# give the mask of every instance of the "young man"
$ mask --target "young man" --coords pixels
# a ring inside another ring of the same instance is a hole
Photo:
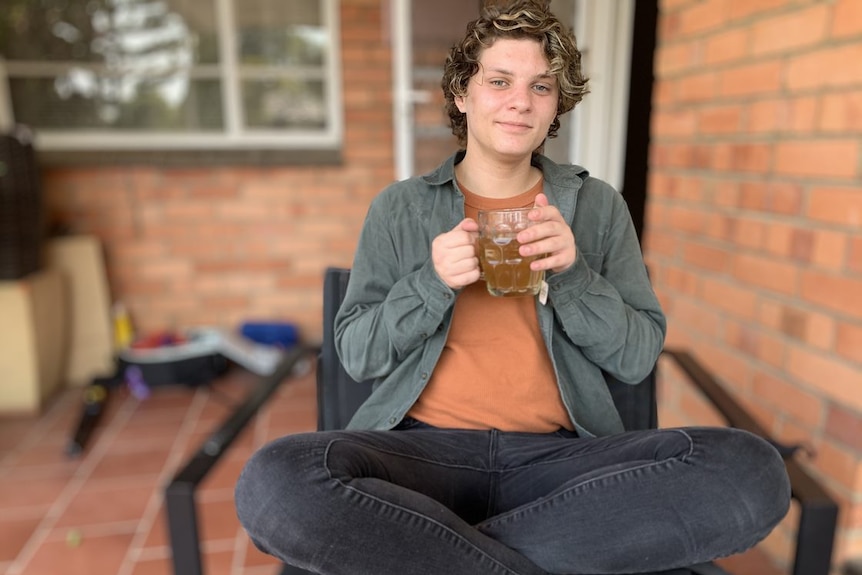
[[[645,573],[685,567],[744,550],[762,539],[786,513],[790,491],[781,458],[769,444],[745,432],[728,429],[677,429],[624,433],[602,371],[634,385],[652,370],[663,344],[666,322],[647,278],[636,236],[622,197],[578,166],[558,166],[540,154],[545,138],[556,134],[559,115],[572,109],[586,91],[574,38],[539,2],[514,2],[508,8],[488,7],[447,58],[443,86],[453,130],[464,148],[430,174],[391,185],[372,202],[356,253],[348,293],[335,321],[337,347],[346,370],[357,380],[375,379],[376,389],[345,430],[288,436],[266,445],[248,462],[235,493],[240,519],[256,545],[284,561],[321,574],[427,575]],[[485,290],[475,253],[476,211],[483,208],[532,206],[535,225],[519,234],[522,255],[546,254],[531,265],[546,272],[547,290],[538,297],[495,298]]]

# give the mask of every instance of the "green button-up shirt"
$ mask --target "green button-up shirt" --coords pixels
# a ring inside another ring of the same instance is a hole
[[[606,435],[624,430],[601,370],[626,383],[640,383],[652,370],[664,343],[666,321],[648,278],[636,234],[625,202],[618,192],[579,166],[559,165],[540,155],[532,161],[544,174],[544,193],[572,228],[578,253],[574,264],[565,272],[545,274],[550,292],[544,305],[536,298],[539,325],[553,365],[562,399],[573,423],[581,436]],[[454,167],[464,155],[459,151],[431,173],[392,184],[372,201],[359,240],[346,295],[335,321],[336,346],[344,368],[356,381],[373,380],[375,390],[350,421],[350,429],[389,429],[398,424],[423,391],[444,348],[458,291],[448,287],[437,275],[430,257],[431,243],[434,237],[451,230],[464,218],[464,198],[455,181]]]

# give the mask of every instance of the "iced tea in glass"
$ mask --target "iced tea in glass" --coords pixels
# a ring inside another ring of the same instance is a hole
[[[519,252],[520,243],[515,239],[518,233],[533,224],[526,216],[534,208],[518,208],[516,209],[482,210],[478,211],[479,236],[477,242],[477,252],[483,277],[490,295],[501,297],[533,296],[539,292],[544,276],[544,271],[535,271],[530,269],[530,263],[542,256],[522,256]]]

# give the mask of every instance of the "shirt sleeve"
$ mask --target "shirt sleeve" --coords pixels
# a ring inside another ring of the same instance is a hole
[[[357,381],[386,377],[410,354],[420,352],[425,341],[435,333],[454,304],[455,294],[438,276],[430,260],[430,237],[427,219],[391,198],[396,194],[384,193],[373,201],[361,232],[344,301],[336,316],[334,325],[336,348],[346,372]]]
[[[598,181],[592,178],[592,189],[582,189],[573,230],[578,251],[575,263],[565,272],[548,276],[549,300],[564,334],[593,363],[624,382],[638,383],[653,369],[664,343],[666,331],[666,320],[650,283],[640,247],[628,209],[622,196],[607,184],[595,185]],[[579,236],[583,241],[583,248],[579,242]]]

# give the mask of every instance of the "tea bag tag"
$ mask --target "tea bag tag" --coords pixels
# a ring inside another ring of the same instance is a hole
[[[545,305],[547,302],[549,287],[547,282],[543,280],[540,287],[539,300],[542,305]]]

